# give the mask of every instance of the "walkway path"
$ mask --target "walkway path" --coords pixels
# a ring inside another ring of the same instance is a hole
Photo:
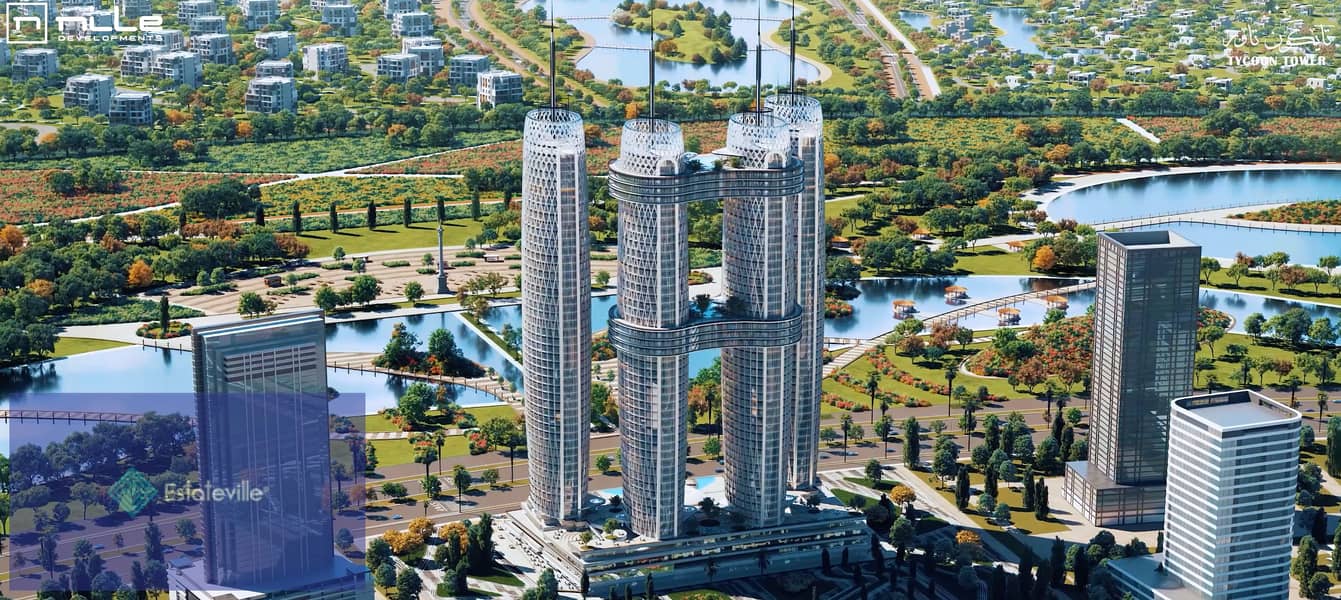
[[[375,353],[341,352],[326,352],[327,366],[334,368],[400,376],[456,384],[489,393],[509,403],[520,404],[521,395],[495,379],[486,376],[469,378],[463,377],[437,376],[406,372],[374,366],[373,361],[379,354]]]
[[[1130,129],[1134,132],[1153,143],[1157,144],[1161,143],[1161,139],[1143,127],[1131,120],[1126,118],[1117,118],[1116,121],[1120,124]]]
[[[1325,224],[1282,223],[1231,218],[1230,215],[1271,209],[1288,205],[1288,203],[1270,203],[1169,214],[1093,224],[1094,229],[1122,229],[1171,223],[1193,223],[1250,229],[1314,233],[1341,233],[1341,225]]]
[[[941,323],[953,323],[963,318],[995,308],[1012,305],[1029,300],[1055,295],[1064,296],[1073,293],[1094,288],[1096,283],[1092,280],[1083,283],[1047,290],[1036,290],[997,298],[969,305],[930,317],[923,322],[925,326],[929,328]]]

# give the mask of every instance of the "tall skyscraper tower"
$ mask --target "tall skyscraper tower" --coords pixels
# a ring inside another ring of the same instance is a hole
[[[554,80],[551,76],[551,106],[530,111],[525,120],[523,142],[522,212],[521,219],[523,364],[530,482],[529,509],[549,525],[579,518],[586,498],[589,450],[591,335],[590,310],[590,254],[585,136],[582,118],[575,112],[558,108]],[[551,74],[555,68],[553,32],[551,27]]]
[[[290,582],[331,576],[334,552],[329,490],[330,455],[324,321],[320,310],[197,328],[192,336],[195,386],[199,434],[198,451],[202,488],[264,491],[257,501],[243,496],[202,503],[205,577],[210,584],[266,591]]]
[[[1226,600],[1243,598],[1284,600],[1289,597],[1291,548],[1299,449],[1300,413],[1257,393],[1243,390],[1180,398],[1173,403],[1170,434],[1164,554],[1166,570],[1208,600]]]
[[[1191,393],[1197,325],[1200,247],[1168,231],[1104,233],[1098,236],[1097,292],[1095,303],[1089,460],[1067,463],[1064,495],[1096,526],[1160,522],[1164,513],[1164,485],[1168,451],[1168,414],[1173,400]]]
[[[765,107],[790,124],[790,153],[802,162],[804,187],[796,203],[796,239],[797,301],[801,309],[801,338],[796,351],[794,402],[790,408],[792,423],[788,456],[788,484],[794,488],[809,488],[817,482],[818,439],[823,361],[825,264],[827,229],[824,216],[823,112],[817,99],[793,91],[770,96],[765,101]]]

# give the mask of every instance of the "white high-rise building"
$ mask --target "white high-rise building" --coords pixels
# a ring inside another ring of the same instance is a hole
[[[286,60],[264,60],[258,62],[255,66],[255,77],[294,77],[294,66],[293,62]]]
[[[396,81],[402,81],[419,75],[421,70],[418,56],[407,53],[397,53],[395,54],[384,54],[377,57],[376,70],[377,76]]]
[[[421,70],[420,74],[432,77],[443,69],[446,63],[445,54],[442,41],[435,37],[428,36],[424,37],[402,38],[401,43],[402,52],[413,54],[419,57]]]
[[[195,52],[183,51],[177,51],[160,54],[156,57],[153,73],[180,84],[184,84],[193,87],[199,87],[203,82],[203,62],[201,56]]]
[[[120,64],[120,71],[122,76],[143,76],[152,73],[157,57],[163,50],[162,46],[146,45],[139,45],[126,48],[123,52]]]
[[[819,100],[799,93],[783,93],[765,98],[765,106],[791,124],[791,152],[803,162],[804,190],[797,203],[796,236],[797,301],[801,309],[801,338],[796,355],[796,376],[790,446],[788,453],[788,484],[794,488],[809,488],[817,484],[817,469],[821,388],[823,376],[825,265],[827,233],[824,211],[824,171],[823,114]]]
[[[297,50],[296,37],[294,33],[289,31],[258,32],[253,39],[255,46],[265,50],[268,56],[273,59],[283,59],[288,57]]]
[[[520,102],[523,96],[522,79],[519,74],[504,70],[491,70],[477,74],[477,108],[483,110],[486,104],[490,109],[500,104]]]
[[[114,91],[114,81],[111,76],[87,73],[74,76],[67,79],[63,97],[65,106],[73,108],[82,108],[90,115],[105,115],[110,112],[112,96]]]
[[[528,337],[523,345],[523,370],[528,412],[526,421],[531,488],[527,503],[530,510],[549,525],[580,518],[585,505],[589,462],[590,351],[591,346],[588,200],[585,141],[582,118],[577,113],[557,108],[531,110],[526,116],[523,147],[522,221],[522,321]]]
[[[119,91],[112,98],[109,118],[112,123],[116,123],[132,125],[150,125],[153,121],[152,95],[146,92],[132,91]]]
[[[58,59],[56,50],[49,48],[26,48],[14,52],[12,74],[14,80],[20,81],[36,77],[49,77],[56,74],[58,67]]]
[[[296,107],[296,90],[293,78],[283,77],[259,77],[249,81],[244,99],[246,111],[267,113],[292,112]]]
[[[346,2],[331,2],[325,4],[321,10],[321,22],[330,26],[337,33],[341,35],[355,35],[359,30],[356,7]]]
[[[1290,566],[1299,452],[1300,413],[1253,391],[1241,390],[1180,398],[1171,403],[1166,492],[1164,553],[1112,562],[1116,578],[1138,598],[1165,600],[1192,598],[1208,600],[1285,600],[1290,597]],[[1154,568],[1162,559],[1163,571]]]
[[[349,65],[347,48],[343,43],[321,43],[303,47],[303,66],[304,70],[313,72],[318,74],[343,72],[347,70]]]
[[[433,29],[432,16],[420,11],[414,11],[395,14],[392,18],[392,33],[398,37],[419,37],[432,35]]]
[[[238,5],[244,16],[245,27],[250,30],[259,29],[273,22],[279,15],[279,9],[277,0],[238,0]]]
[[[234,64],[234,56],[231,36],[227,34],[209,33],[210,34],[195,35],[191,36],[191,50],[198,55],[205,61],[218,64]]]
[[[193,19],[204,16],[217,15],[217,9],[214,0],[183,0],[177,4],[178,11],[177,18],[179,23],[191,23]]]
[[[193,37],[205,34],[227,34],[227,18],[220,15],[202,15],[192,19],[188,22]]]

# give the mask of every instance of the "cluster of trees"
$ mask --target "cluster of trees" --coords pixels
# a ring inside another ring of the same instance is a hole
[[[52,192],[65,196],[70,196],[80,193],[115,193],[119,191],[124,180],[124,176],[122,172],[105,165],[96,164],[80,161],[71,171],[59,170],[48,171],[43,177],[49,188]]]
[[[37,562],[47,573],[49,578],[42,581],[38,590],[38,598],[108,598],[114,600],[136,600],[146,595],[165,594],[168,589],[168,577],[162,533],[152,521],[145,527],[144,563],[136,559],[131,566],[131,581],[124,581],[117,572],[106,569],[106,563],[89,540],[77,540],[71,555],[73,567],[56,576],[56,572],[61,558],[58,552],[58,536],[52,526],[39,530]],[[179,532],[193,533],[196,527],[189,521],[181,521],[178,528]],[[23,566],[29,559],[18,553],[14,558],[16,568]]]
[[[887,234],[872,240],[868,240],[863,244],[859,253],[862,260],[862,266],[873,270],[877,276],[905,273],[944,273],[954,266],[956,259],[954,252],[946,249],[930,250],[927,246],[916,242],[906,235]]]
[[[451,597],[468,594],[467,575],[483,576],[493,574],[495,566],[492,516],[486,513],[476,522],[466,521],[448,524],[438,529],[439,543],[434,551],[433,560],[443,572],[439,595]]]
[[[375,277],[368,275],[355,275],[351,281],[351,286],[338,291],[328,285],[324,284],[318,288],[313,297],[314,304],[328,313],[340,307],[354,305],[365,306],[377,299],[382,290],[380,283]]]
[[[183,454],[183,448],[195,441],[194,429],[188,419],[178,414],[162,414],[147,412],[133,425],[99,423],[89,432],[74,432],[63,441],[49,443],[45,448],[29,443],[15,448],[9,459],[9,485],[15,507],[38,507],[47,503],[38,499],[52,497],[52,486],[61,485],[70,477],[79,475],[108,476],[120,473],[128,465],[152,475],[167,471],[185,473],[194,469],[193,461]]]
[[[1299,539],[1298,547],[1291,562],[1290,571],[1291,576],[1298,581],[1301,595],[1310,600],[1319,600],[1327,597],[1333,581],[1318,563],[1318,556],[1321,545],[1329,543],[1336,549],[1341,542],[1341,526],[1337,527],[1329,540],[1327,536],[1327,521],[1325,509],[1319,508],[1311,508],[1306,511],[1311,524],[1310,532]],[[1331,561],[1335,563],[1330,567],[1331,576],[1341,579],[1341,561]]]
[[[1025,259],[1033,271],[1054,272],[1062,271],[1075,272],[1079,271],[1092,272],[1097,260],[1097,236],[1093,228],[1067,220],[1056,224],[1050,221],[1044,221],[1038,224],[1038,231],[1046,235],[1031,241],[1022,251]]]

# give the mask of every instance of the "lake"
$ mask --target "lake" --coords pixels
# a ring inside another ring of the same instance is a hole
[[[1023,8],[1008,8],[994,7],[988,9],[991,24],[1002,31],[1002,35],[998,38],[1005,47],[1026,54],[1043,54],[1033,39],[1039,27],[1026,23],[1030,10]]]
[[[621,2],[617,0],[552,0],[553,10],[558,19],[569,19],[570,24],[590,36],[598,47],[577,62],[578,68],[590,70],[598,80],[616,80],[633,87],[646,85],[648,75],[647,50],[632,50],[623,48],[647,49],[649,45],[648,35],[631,28],[620,27],[608,18]],[[697,65],[686,62],[657,60],[657,79],[674,85],[686,80],[707,80],[717,87],[731,81],[744,86],[752,85],[755,77],[754,50],[756,43],[756,2],[752,0],[701,0],[702,4],[715,10],[719,15],[724,12],[732,14],[732,35],[744,38],[751,51],[749,59],[726,63]],[[763,55],[764,84],[788,85],[788,56],[783,52],[770,51],[766,43]],[[792,5],[766,0],[760,6],[764,36],[768,36],[779,27],[779,21],[791,18]],[[801,58],[796,65],[796,77],[815,82],[820,70]],[[527,11],[536,4],[534,0],[521,5]],[[542,4],[549,11],[550,1]]]

